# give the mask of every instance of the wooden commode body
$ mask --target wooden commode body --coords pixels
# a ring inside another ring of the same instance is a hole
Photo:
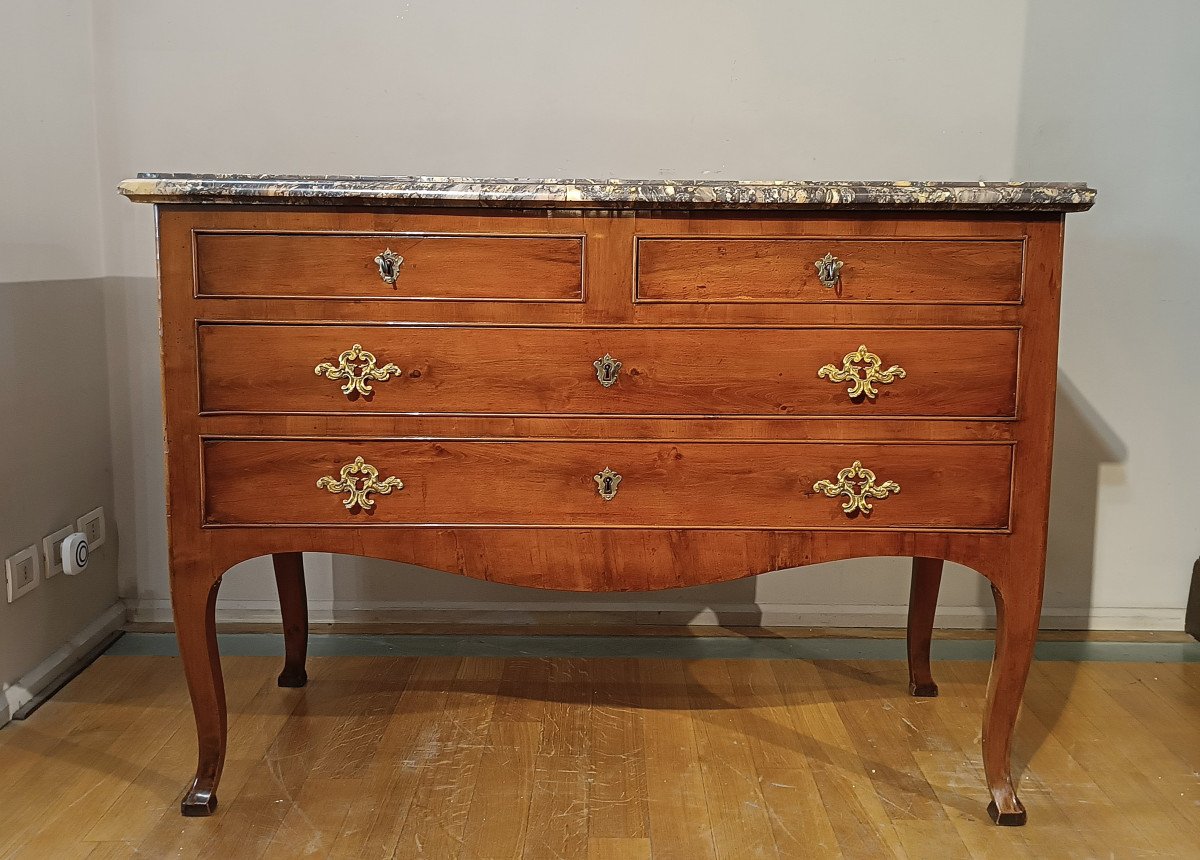
[[[280,684],[303,685],[307,626],[301,553],[319,551],[392,559],[500,583],[581,591],[641,591],[716,582],[825,561],[877,555],[914,557],[909,652],[913,694],[936,695],[927,657],[943,559],[965,564],[990,579],[998,609],[997,649],[985,707],[983,755],[994,820],[1010,825],[1025,821],[1010,776],[1011,738],[1038,626],[1045,560],[1064,212],[1089,208],[1095,193],[1080,184],[617,182],[151,175],[122,183],[123,194],[158,204],[172,589],[176,626],[199,733],[198,772],[182,803],[185,814],[210,814],[225,755],[226,716],[213,613],[221,576],[238,561],[273,554],[289,654]]]

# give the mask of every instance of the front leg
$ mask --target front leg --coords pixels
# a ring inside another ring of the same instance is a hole
[[[936,697],[939,690],[931,675],[930,662],[931,641],[943,567],[942,559],[917,557],[913,559],[907,629],[907,651],[910,679],[909,694],[916,697]]]
[[[995,651],[988,683],[982,739],[984,768],[992,799],[987,811],[994,822],[1001,825],[1023,825],[1026,821],[1026,812],[1016,793],[1011,774],[1012,742],[1017,718],[1035,647],[1040,616],[1041,592],[1039,581],[1022,584],[992,585],[997,613]]]
[[[180,805],[184,816],[207,816],[214,812],[217,805],[216,790],[222,771],[226,749],[227,721],[226,702],[215,628],[215,605],[221,579],[205,565],[186,566],[172,563],[171,590],[176,636],[195,718],[198,743],[198,760],[195,777]]]
[[[302,553],[274,553],[272,558],[281,610],[285,648],[285,663],[277,682],[280,687],[303,687],[307,684],[306,661],[308,630],[308,613]]]

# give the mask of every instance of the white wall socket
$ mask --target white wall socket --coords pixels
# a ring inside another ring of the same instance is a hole
[[[63,572],[62,553],[62,541],[76,530],[69,525],[56,531],[42,540],[43,564],[44,575],[47,580]]]
[[[99,507],[84,515],[77,520],[77,531],[82,532],[86,537],[90,550],[94,551],[104,544],[105,538],[105,520],[103,507]]]
[[[8,602],[10,603],[23,596],[38,586],[40,582],[40,554],[37,546],[30,546],[5,560]]]

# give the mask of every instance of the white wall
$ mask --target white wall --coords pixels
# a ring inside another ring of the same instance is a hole
[[[59,529],[96,506],[113,504],[108,379],[105,367],[104,268],[93,99],[91,7],[66,0],[23,0],[5,4],[0,29],[0,380],[0,559],[8,557]],[[57,576],[11,605],[0,596],[0,690],[19,681],[117,602],[116,575],[117,537],[115,528],[110,540],[98,550],[89,569],[79,577]],[[6,703],[23,704],[25,696],[17,686],[0,695],[0,725],[6,720]]]
[[[1134,193],[1144,160],[1160,156],[1131,131],[1111,146],[1097,147],[1089,136],[1106,133],[1106,80],[1124,94],[1155,73],[1169,92],[1195,94],[1195,75],[1162,59],[1147,72],[1140,57],[1125,64],[1115,25],[1106,30],[1113,51],[1103,55],[1077,34],[1100,26],[1084,4],[960,3],[622,2],[320,2],[129,2],[95,5],[97,99],[106,255],[113,279],[108,315],[118,517],[123,529],[122,588],[143,617],[167,617],[152,216],[108,191],[120,179],[141,170],[550,176],[1087,179],[1102,190],[1097,212],[1071,218],[1063,385],[1047,623],[1179,627],[1184,601],[1178,584],[1197,552],[1194,529],[1182,522],[1194,480],[1181,480],[1191,425],[1161,420],[1168,395],[1147,395],[1150,385],[1175,386],[1171,418],[1185,418],[1182,400],[1196,393],[1180,362],[1149,377],[1134,369],[1147,344],[1198,319],[1179,286],[1171,306],[1113,316],[1107,303],[1088,299],[1094,281],[1083,262],[1098,245],[1127,240],[1129,226],[1178,222],[1190,198]],[[310,593],[319,612],[406,606],[722,609],[730,619],[765,609],[765,621],[898,621],[907,592],[902,560],[880,560],[828,565],[673,595],[615,596],[530,592],[364,560],[319,558]],[[223,607],[244,615],[272,610],[273,591],[266,564],[253,563],[225,579]],[[944,586],[944,619],[977,622],[991,598],[976,575],[958,570]],[[1139,257],[1159,299],[1166,270],[1149,251],[1179,250],[1144,243]],[[1159,37],[1183,31],[1165,11],[1143,15]],[[1070,130],[1059,122],[1083,97],[1095,107]],[[1090,340],[1118,320],[1127,347]],[[1175,480],[1151,463],[1155,454],[1182,469]],[[1105,367],[1121,364],[1115,374],[1093,374],[1098,351]],[[1147,118],[1167,120],[1168,104],[1156,104]],[[1156,535],[1161,510],[1175,527]],[[1176,165],[1163,161],[1156,172],[1169,179]]]
[[[1200,436],[1200,386],[1196,371],[1196,330],[1200,320],[1200,178],[1195,161],[1200,150],[1200,58],[1194,42],[1200,31],[1200,4],[1187,0],[1135,4],[1116,0],[1054,0],[1029,4],[1016,155],[1017,174],[1085,176],[1100,188],[1099,204],[1087,216],[1068,220],[1060,372],[1081,412],[1060,425],[1054,521],[1060,524],[1094,516],[1094,548],[1057,557],[1052,543],[1047,598],[1056,601],[1086,581],[1092,605],[1137,607],[1182,619],[1192,567],[1200,553],[1200,523],[1193,497],[1200,480],[1196,443]],[[1091,497],[1072,504],[1076,482],[1089,479]],[[1080,456],[1101,468],[1090,475],[1075,467]]]

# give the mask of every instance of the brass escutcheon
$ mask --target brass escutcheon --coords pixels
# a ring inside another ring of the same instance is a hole
[[[617,382],[618,376],[622,366],[621,362],[614,359],[610,354],[606,353],[602,358],[593,362],[596,372],[597,379],[603,387],[607,388],[611,387]]]
[[[623,477],[606,466],[602,471],[596,474],[593,479],[597,484],[599,495],[606,501],[612,500],[617,493],[619,485]]]
[[[400,268],[405,259],[400,255],[387,248],[377,256],[374,260],[378,267],[380,276],[384,282],[390,285],[394,285],[398,277]]]
[[[879,356],[868,351],[866,345],[861,345],[856,351],[845,355],[840,369],[830,363],[818,369],[818,377],[827,378],[832,382],[852,382],[847,391],[852,400],[864,395],[870,399],[874,399],[878,392],[874,387],[874,383],[889,383],[906,377],[906,371],[898,365],[893,365],[885,370],[881,370],[882,362]]]
[[[393,491],[403,489],[404,483],[397,477],[388,477],[380,482],[378,469],[364,461],[363,457],[356,457],[354,462],[341,467],[338,479],[331,476],[323,476],[317,480],[316,486],[331,493],[349,493],[348,498],[341,500],[347,511],[357,507],[363,510],[370,510],[375,506],[375,500],[369,497],[371,493],[386,495]]]
[[[855,460],[851,466],[840,471],[835,481],[819,480],[813,486],[814,491],[820,492],[833,499],[844,494],[849,500],[840,506],[849,517],[858,512],[868,515],[874,508],[867,498],[886,499],[891,493],[900,493],[900,486],[894,481],[886,481],[879,485],[875,485],[876,477],[872,471],[863,467],[860,461]]]
[[[833,288],[839,285],[840,279],[840,271],[843,266],[843,262],[831,253],[827,253],[821,258],[814,262],[820,282],[827,288]]]
[[[386,381],[394,374],[401,375],[401,369],[393,363],[377,366],[375,356],[362,348],[360,344],[356,343],[339,355],[336,364],[329,362],[321,362],[314,369],[315,375],[322,375],[332,380],[347,380],[341,387],[342,392],[350,397],[356,394],[368,396],[374,393],[369,381]]]

